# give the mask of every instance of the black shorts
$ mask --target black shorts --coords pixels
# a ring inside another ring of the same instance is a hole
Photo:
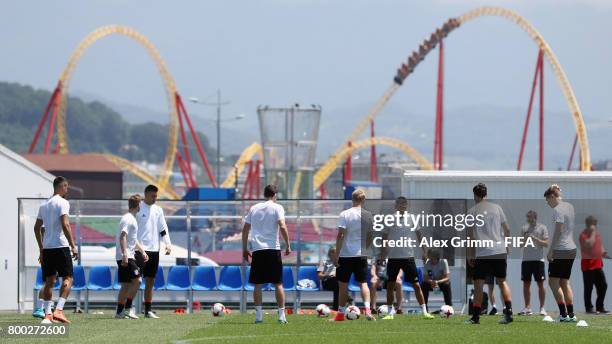
[[[140,269],[142,276],[148,278],[155,278],[158,270],[159,264],[159,251],[145,251],[149,259],[145,262],[142,254],[137,250],[135,253],[135,258],[136,264]]]
[[[576,249],[572,250],[553,250],[553,261],[549,262],[548,273],[549,277],[556,278],[566,279],[570,279],[572,268],[576,255]]]
[[[356,275],[355,276],[355,280],[360,283],[364,283],[367,282],[368,270],[368,263],[366,257],[340,257],[338,261],[339,266],[337,267],[336,274],[337,280],[344,283],[348,283],[352,274]]]
[[[68,277],[73,276],[73,266],[70,248],[66,247],[59,247],[61,248],[43,249],[43,253],[41,265],[44,280],[49,276]]]
[[[141,275],[140,269],[137,264],[135,259],[129,258],[127,267],[122,266],[122,261],[117,259],[118,269],[118,279],[119,283],[128,283],[135,279],[139,278]]]
[[[266,249],[262,250],[259,250],[252,252],[252,257],[251,268],[249,278],[249,283],[256,284],[261,284],[270,283],[277,284],[282,283],[283,266],[281,256],[281,251],[274,249]]]
[[[543,261],[523,261],[521,265],[521,281],[531,282],[533,275],[533,280],[537,282],[539,281],[543,281],[546,279],[545,275],[545,265]]]
[[[418,274],[416,264],[414,258],[393,259],[389,258],[387,264],[387,271],[388,281],[392,281],[395,282],[401,269],[404,273],[404,280],[408,283],[419,283]]]
[[[474,274],[474,280],[486,280],[489,275],[490,275],[496,278],[506,278],[507,265],[506,254],[502,254],[498,255],[483,257],[478,257],[475,259]]]

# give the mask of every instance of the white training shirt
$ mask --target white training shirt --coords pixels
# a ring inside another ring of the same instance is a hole
[[[342,211],[339,216],[338,223],[338,228],[346,229],[346,234],[344,238],[343,244],[338,257],[358,257],[365,256],[365,252],[362,252],[362,212],[362,207],[352,207],[352,208]]]
[[[548,230],[546,226],[540,223],[536,223],[533,227],[528,223],[523,226],[521,231],[521,235],[525,237],[530,235],[539,239],[547,241],[549,237],[548,236]],[[534,241],[533,244],[536,246],[525,246],[523,249],[523,261],[544,261],[544,247]]]
[[[575,224],[575,213],[573,205],[567,202],[561,201],[553,210],[553,226],[552,228],[553,234],[556,229],[556,224],[561,223],[564,225],[559,237],[558,243],[552,243],[551,249],[556,250],[572,250],[576,249],[576,245],[573,239],[573,232]]]
[[[506,254],[507,252],[505,245],[505,237],[502,226],[507,220],[502,208],[497,204],[484,200],[470,209],[468,213],[474,216],[482,215],[484,218],[484,223],[482,226],[478,226],[479,221],[477,219],[474,228],[474,239],[481,240],[482,246],[486,246],[484,240],[491,240],[486,242],[491,244],[491,247],[475,247],[475,257],[484,257],[501,254]]]
[[[45,229],[43,239],[43,248],[48,249],[64,247],[69,247],[69,243],[62,230],[61,216],[69,214],[70,205],[68,201],[62,197],[56,194],[49,198],[40,205],[37,219],[42,220]]]
[[[387,227],[382,231],[387,233],[387,240],[391,241],[395,241],[400,240],[403,242],[409,240],[414,240],[418,246],[419,244],[416,240],[416,231],[421,229],[417,226],[413,226],[411,219],[409,222],[410,226],[399,226]],[[392,259],[397,259],[414,258],[414,249],[412,245],[406,245],[408,246],[392,247],[387,247],[387,254],[388,252],[387,258]]]
[[[155,204],[151,205],[146,204],[143,200],[140,204],[140,209],[137,216],[138,239],[145,251],[159,252],[160,248],[160,233],[166,230],[166,234],[168,237],[168,243],[170,240],[168,228],[162,208]]]
[[[138,226],[136,219],[130,212],[123,215],[119,223],[118,231],[116,235],[116,260],[122,260],[122,252],[120,239],[121,235],[124,231],[127,235],[126,239],[127,243],[127,251],[126,251],[128,259],[134,259],[135,250],[137,238]]]
[[[247,214],[245,218],[245,223],[251,224],[250,239],[252,252],[253,251],[268,249],[273,249],[280,250],[279,233],[279,226],[278,222],[285,219],[285,214],[283,206],[271,200],[265,202],[261,202],[252,206]]]

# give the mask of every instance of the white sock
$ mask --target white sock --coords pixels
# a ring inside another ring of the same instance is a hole
[[[278,315],[280,320],[282,320],[286,321],[285,310],[285,309],[283,306],[282,308],[278,308]]]
[[[387,305],[388,309],[390,315],[392,315],[396,313],[393,305]]]
[[[44,301],[45,314],[48,315],[48,314],[52,314],[52,310],[51,310],[53,305],[53,301]]]
[[[37,299],[35,306],[35,309],[39,309],[45,307],[43,306],[44,304],[44,300],[42,299]]]
[[[60,297],[57,304],[56,309],[61,310],[63,310],[65,302],[66,302],[66,299],[62,297]]]
[[[423,304],[421,305],[422,311],[424,314],[427,313],[427,309],[426,304]]]
[[[370,309],[370,302],[364,302],[364,306],[366,310]]]
[[[260,304],[259,306],[255,306],[256,312],[256,320],[259,321],[263,321],[263,314],[262,307]]]

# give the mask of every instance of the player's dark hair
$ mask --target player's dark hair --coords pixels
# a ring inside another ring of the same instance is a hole
[[[553,196],[556,198],[560,197],[561,195],[561,189],[558,184],[553,184],[548,188],[547,188],[544,194],[544,197],[547,198],[551,196]]]
[[[264,188],[264,197],[267,198],[271,198],[275,196],[278,192],[278,187],[275,185],[270,185],[272,184],[268,185]]]
[[[526,215],[528,216],[533,215],[536,220],[537,218],[537,212],[536,212],[533,210],[529,210]]]
[[[130,196],[128,200],[128,206],[130,210],[133,209],[137,208],[139,205],[141,200],[141,196],[137,194]]]
[[[439,260],[441,255],[439,250],[432,249],[434,250],[428,250],[428,258],[432,259],[434,258]]]
[[[473,187],[473,194],[478,197],[481,198],[483,198],[487,196],[487,188],[485,184],[483,183],[479,183]]]
[[[65,177],[59,176],[54,179],[53,184],[54,189],[57,189],[58,186],[64,182],[68,182],[68,181]]]
[[[159,188],[154,185],[150,184],[146,186],[144,192],[145,194],[151,192],[158,192]]]
[[[585,223],[587,227],[590,227],[592,225],[597,225],[598,223],[598,221],[596,217],[592,215],[590,215],[585,219]]]

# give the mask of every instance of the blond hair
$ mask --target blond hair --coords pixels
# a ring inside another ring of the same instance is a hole
[[[362,189],[356,189],[352,194],[352,200],[353,202],[361,204],[362,203],[365,201],[366,197],[365,191]]]

